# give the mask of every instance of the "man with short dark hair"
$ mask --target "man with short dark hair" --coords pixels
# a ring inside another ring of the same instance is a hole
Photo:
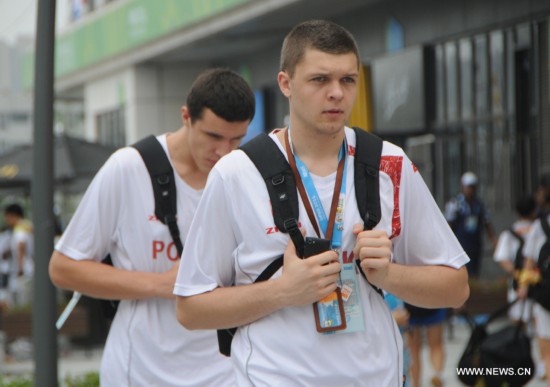
[[[295,182],[303,181],[308,192],[298,194],[299,224],[306,236],[322,238],[330,249],[301,260],[288,236],[274,226],[273,207],[264,179],[249,157],[242,151],[234,151],[222,159],[212,170],[188,237],[174,292],[177,296],[177,317],[188,329],[215,329],[239,327],[232,342],[231,355],[236,369],[238,385],[317,386],[399,386],[403,384],[402,337],[383,298],[373,286],[384,289],[405,301],[426,307],[460,306],[468,296],[467,273],[463,266],[468,260],[446,222],[417,170],[399,147],[386,142],[382,145],[379,182],[381,219],[374,230],[363,231],[363,220],[358,209],[354,186],[354,163],[357,135],[354,130],[345,126],[356,97],[360,62],[355,40],[349,32],[335,23],[319,20],[300,23],[286,37],[283,45],[278,83],[290,106],[290,122],[287,128],[275,130],[267,137],[283,158],[296,161],[300,171],[292,170]],[[284,265],[267,281],[254,283],[261,272],[284,252]],[[311,216],[304,211],[307,202],[315,209]],[[344,309],[345,317],[335,309],[336,303]],[[345,329],[334,331],[332,322],[343,328],[346,320]],[[316,315],[312,306],[315,301],[320,307]],[[287,196],[281,195],[277,197],[283,202]],[[363,271],[370,284],[361,275]]]
[[[181,327],[176,320],[173,287],[179,263],[178,252],[167,227],[155,217],[155,200],[150,176],[140,155],[134,147],[126,147],[114,153],[94,178],[69,225],[57,244],[50,263],[50,276],[56,285],[98,298],[121,300],[110,330],[103,356],[100,376],[102,386],[219,386],[232,385],[234,381],[230,363],[217,352],[216,332],[211,331],[191,332]],[[213,69],[202,73],[193,84],[181,113],[183,126],[175,132],[156,136],[173,167],[177,197],[177,221],[183,242],[211,169],[218,160],[240,144],[254,115],[255,103],[253,94],[246,82],[234,72],[224,69]],[[114,267],[100,262],[110,252]]]

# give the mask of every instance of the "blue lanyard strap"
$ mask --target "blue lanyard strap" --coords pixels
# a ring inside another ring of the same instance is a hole
[[[293,171],[297,183],[297,187],[311,222],[319,238],[322,230],[324,237],[331,240],[333,248],[340,248],[342,241],[343,219],[343,211],[346,189],[346,176],[347,160],[346,143],[345,138],[338,158],[339,162],[331,206],[330,213],[328,217],[325,212],[307,166],[294,154],[289,134],[289,130],[285,133],[286,147],[290,166]]]

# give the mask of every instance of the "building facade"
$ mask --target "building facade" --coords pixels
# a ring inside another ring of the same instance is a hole
[[[59,117],[65,130],[77,132],[88,139],[118,145],[128,144],[147,134],[176,130],[181,124],[180,110],[191,82],[202,69],[214,66],[227,66],[242,74],[253,86],[261,109],[254,126],[256,131],[284,126],[289,107],[276,86],[279,52],[283,38],[293,25],[306,19],[325,18],[346,26],[357,38],[363,64],[360,96],[350,124],[358,124],[404,147],[418,166],[440,205],[459,190],[460,175],[469,169],[480,177],[480,192],[494,215],[497,230],[507,227],[511,219],[516,198],[535,189],[540,173],[550,171],[550,37],[550,3],[545,0],[453,0],[446,2],[431,0],[344,0],[336,3],[328,0],[194,0],[184,1],[117,0],[112,2],[102,1],[82,12],[56,38],[56,82]],[[28,58],[26,78],[27,86],[33,83]]]

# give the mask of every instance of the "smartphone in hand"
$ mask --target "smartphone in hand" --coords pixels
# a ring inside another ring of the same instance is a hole
[[[326,239],[311,237],[305,237],[304,255],[304,259],[321,253],[327,251],[331,250],[331,241]]]
[[[339,286],[336,290],[313,305],[316,323],[317,332],[329,332],[338,330],[342,330],[346,328],[346,319],[343,304],[343,300]],[[305,237],[304,258],[307,258],[321,253],[331,249],[331,241],[326,239],[311,237]]]

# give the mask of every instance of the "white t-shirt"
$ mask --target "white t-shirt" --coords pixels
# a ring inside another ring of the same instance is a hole
[[[519,248],[520,242],[512,234],[509,230],[504,230],[500,235],[493,257],[496,262],[507,261],[513,262],[515,261],[517,249]],[[512,224],[512,229],[517,233],[525,236],[532,226],[532,222],[527,220],[518,220]]]
[[[509,261],[514,265],[517,251],[520,246],[520,242],[512,234],[509,230],[503,230],[500,235],[493,257],[495,262]],[[514,320],[519,320],[523,312],[523,320],[527,321],[530,319],[532,307],[532,300],[526,300],[523,302],[518,302],[511,307],[508,312],[509,316]],[[531,228],[532,224],[532,221],[526,220],[519,220],[513,223],[512,228],[514,231],[525,238],[525,236]],[[507,298],[508,296],[508,301],[513,301],[517,298],[517,294],[513,289],[511,279],[509,282]]]
[[[326,335],[316,332],[312,306],[284,308],[239,329],[232,343],[232,359],[237,371],[238,385],[263,385],[278,386],[299,385],[332,386],[359,386],[366,385],[393,386],[402,384],[402,345],[400,333],[382,297],[357,272],[365,329],[361,332]],[[289,236],[278,231],[275,227],[266,186],[260,174],[244,152],[237,150],[222,158],[211,172],[187,241],[175,287],[175,294],[183,296],[201,294],[222,286],[251,284],[274,258],[282,254],[289,242]],[[437,206],[419,174],[400,148],[384,142],[381,164],[380,187],[382,219],[376,229],[384,230],[393,237],[393,260],[400,264],[423,265],[447,265],[457,268],[465,264],[468,259]],[[347,194],[344,209],[344,230],[341,259],[352,258],[355,239],[351,231],[354,224],[362,223],[355,199],[353,157],[355,150],[355,133],[347,127],[346,132],[349,156],[346,183]],[[335,178],[334,174],[326,177],[316,177],[315,184],[325,208],[329,207]],[[307,236],[315,236],[314,230],[299,199],[301,225],[306,228]],[[275,136],[271,134],[272,139],[283,149]],[[281,269],[273,277],[280,276]]]
[[[547,238],[542,227],[540,219],[537,219],[533,224],[531,231],[527,234],[523,252],[525,257],[533,259],[536,263],[538,260],[540,251]],[[550,339],[550,312],[536,303],[534,310],[534,314],[536,321],[537,336],[541,338]],[[550,221],[550,216],[548,216],[548,221]]]
[[[110,252],[115,266],[126,270],[154,272],[164,272],[171,268],[177,260],[177,252],[167,227],[154,217],[155,202],[150,177],[137,149],[127,147],[115,152],[97,174],[84,196],[67,229],[55,247],[58,251],[76,260],[91,259],[100,261]],[[216,331],[188,331],[180,325],[176,318],[174,300],[152,298],[144,300],[121,301],[112,324],[104,351],[101,367],[101,384],[105,386],[224,386],[234,384],[234,379],[230,361],[218,353]],[[176,175],[178,223],[182,240],[184,240],[202,192],[193,189]],[[166,134],[158,138],[167,153]]]
[[[523,249],[523,253],[525,257],[533,259],[536,263],[538,260],[540,251],[542,247],[546,241],[546,236],[542,227],[540,219],[538,219],[533,222],[532,228],[525,238],[525,244]],[[550,222],[550,215],[548,219]]]
[[[13,230],[11,240],[11,249],[12,259],[11,272],[13,276],[17,276],[19,271],[19,264],[18,260],[19,254],[19,244],[24,242],[25,248],[25,255],[23,258],[23,272],[26,277],[32,277],[34,269],[33,250],[33,230],[31,222],[25,219],[21,219]]]

